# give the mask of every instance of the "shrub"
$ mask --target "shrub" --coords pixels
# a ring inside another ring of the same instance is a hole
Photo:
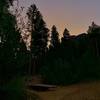
[[[60,59],[56,59],[52,61],[48,64],[46,65],[45,63],[45,67],[44,65],[40,70],[40,73],[44,79],[45,81],[46,82],[50,84],[58,84],[62,85],[72,83],[76,81],[77,75],[76,76],[73,70],[72,69],[72,65],[71,67],[70,63],[66,62],[66,60],[63,60],[59,58]]]

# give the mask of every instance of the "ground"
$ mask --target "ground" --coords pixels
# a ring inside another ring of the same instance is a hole
[[[100,100],[100,81],[94,81],[92,82],[88,82],[75,84],[73,85],[63,86],[59,86],[54,90],[42,92],[37,92],[32,90],[28,90],[28,92],[30,95],[34,95],[35,94],[37,98],[36,100]],[[32,100],[31,98],[30,100]]]

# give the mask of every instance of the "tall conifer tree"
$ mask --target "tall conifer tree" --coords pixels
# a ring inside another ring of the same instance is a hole
[[[49,32],[48,28],[47,28],[42,16],[40,12],[36,6],[35,4],[34,4],[30,6],[27,13],[28,17],[30,21],[28,22],[30,22],[31,30],[31,44],[30,51],[31,49],[32,58],[34,62],[33,66],[35,66],[33,67],[37,66],[37,63],[36,62],[42,57],[40,56],[44,56],[44,54],[45,54],[47,50],[48,38],[48,30]],[[39,62],[38,63],[39,65]]]
[[[59,46],[60,43],[59,34],[57,31],[57,29],[55,25],[53,25],[51,33],[51,37],[50,46],[51,47],[55,48]]]
[[[8,9],[10,5],[10,3],[11,5],[13,1],[11,0],[0,0],[0,78],[3,78],[3,81],[6,77],[6,79],[10,79],[7,77],[11,77],[14,76],[15,72],[17,72],[20,67],[21,67],[19,63],[20,63],[19,59],[18,59],[20,55],[21,47],[22,44],[24,44],[20,42],[21,38],[19,30],[18,30],[16,21],[15,16],[10,13]],[[21,60],[23,60],[22,58]]]

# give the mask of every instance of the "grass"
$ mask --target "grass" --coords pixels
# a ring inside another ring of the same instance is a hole
[[[8,83],[2,87],[0,87],[1,90],[4,91],[4,95],[6,95],[6,97],[3,96],[1,97],[0,98],[6,98],[2,100],[23,100],[24,96],[24,92],[25,84],[24,86],[25,81],[24,83],[24,78],[22,77],[17,77],[13,79]],[[25,99],[24,98],[24,100],[25,100]]]
[[[27,76],[28,77],[23,77],[19,76],[13,79],[8,83],[2,87],[0,87],[1,92],[3,92],[4,96],[3,94],[1,98],[0,96],[0,100],[40,100],[40,99],[37,94],[33,94],[31,95],[27,93],[26,88],[26,79],[30,78]]]

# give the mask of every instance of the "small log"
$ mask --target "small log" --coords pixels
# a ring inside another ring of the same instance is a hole
[[[42,84],[32,84],[34,85],[29,85],[28,87],[33,90],[38,91],[44,91],[53,90],[57,87],[54,85]]]

